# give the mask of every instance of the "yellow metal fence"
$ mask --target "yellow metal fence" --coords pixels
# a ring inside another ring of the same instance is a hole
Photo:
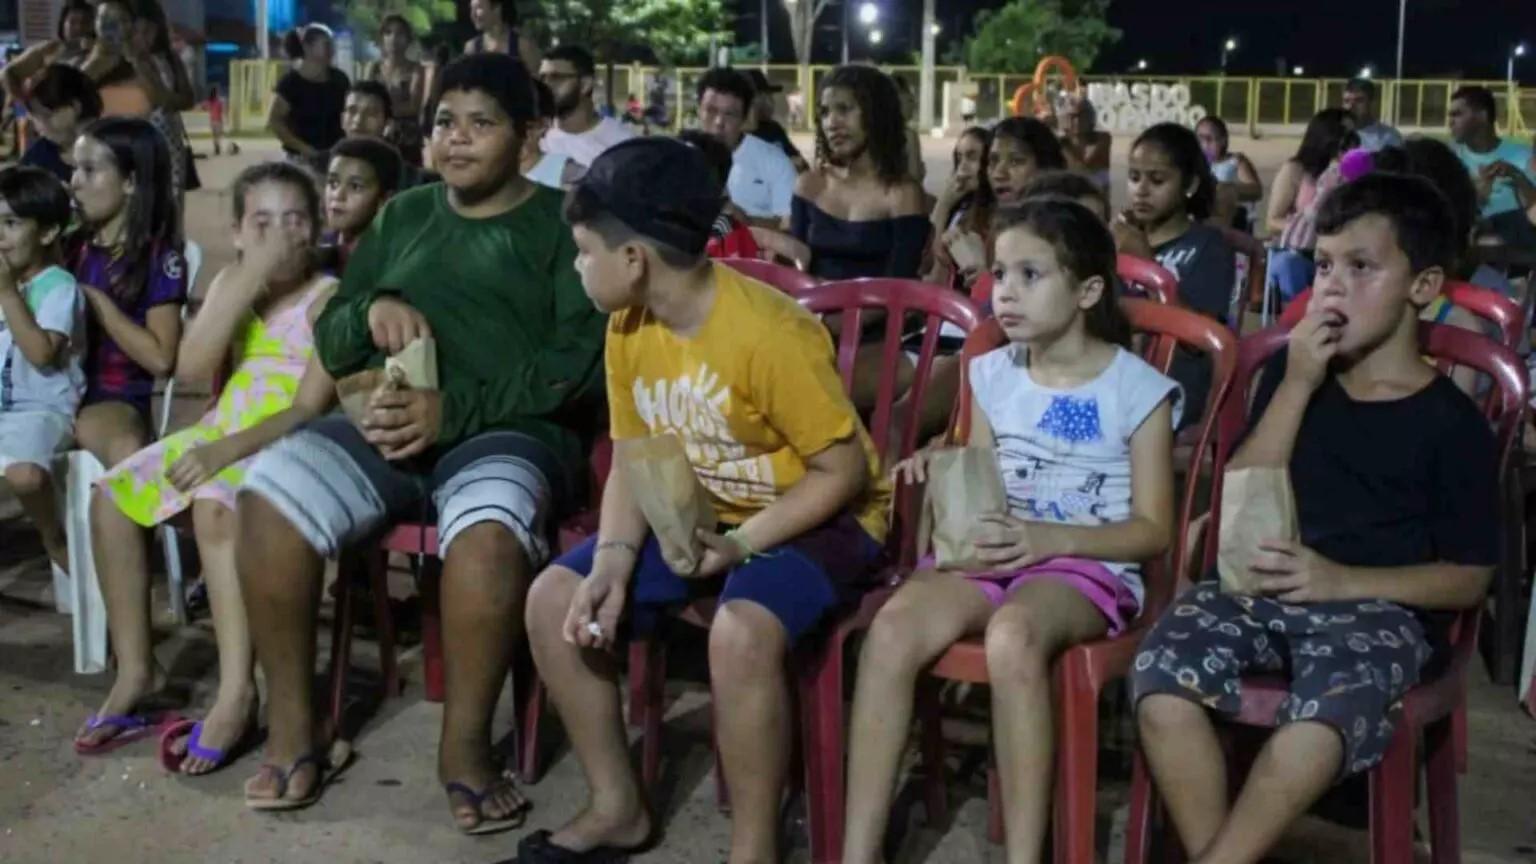
[[[1300,134],[1308,119],[1320,108],[1339,105],[1347,79],[1195,76],[1088,76],[1081,78],[1084,84],[1121,82],[1187,85],[1192,103],[1222,118],[1238,133]],[[1495,95],[1500,123],[1506,134],[1528,135],[1532,130],[1525,118],[1536,124],[1536,89],[1510,89],[1503,81],[1431,79],[1378,82],[1383,119],[1412,133],[1445,130],[1452,93],[1465,84],[1487,86]],[[694,88],[705,68],[662,68],[626,65],[613,67],[612,101],[621,107],[631,93],[649,107],[654,91],[665,92],[667,123],[675,128],[689,120],[694,112]],[[273,88],[288,65],[281,61],[242,60],[231,63],[229,128],[236,133],[262,132]],[[973,86],[978,120],[989,121],[1010,115],[1009,105],[1017,88],[1031,80],[1028,76],[968,74],[963,67],[941,66],[935,70],[935,118],[941,118],[945,82]],[[793,127],[804,131],[813,117],[821,82],[833,67],[768,66],[764,71],[771,82],[785,91],[784,107],[800,109],[780,113]],[[894,66],[885,71],[906,80],[916,93],[920,69],[914,66]],[[606,87],[607,70],[599,70],[598,79]]]

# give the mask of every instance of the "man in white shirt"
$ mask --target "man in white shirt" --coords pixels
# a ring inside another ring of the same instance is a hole
[[[732,152],[733,164],[726,188],[731,202],[749,224],[762,227],[783,228],[788,226],[794,189],[799,175],[784,149],[745,132],[745,125],[755,97],[755,92],[750,79],[738,70],[726,68],[708,70],[697,85],[699,129],[722,141]]]
[[[1398,130],[1381,122],[1377,115],[1376,96],[1377,90],[1373,81],[1363,78],[1354,78],[1347,83],[1342,98],[1342,108],[1353,116],[1355,130],[1360,140],[1360,146],[1367,151],[1373,152],[1389,147],[1403,147],[1404,141]]]
[[[600,116],[595,107],[593,96],[596,84],[594,59],[586,50],[574,45],[562,45],[551,51],[541,62],[538,78],[552,90],[555,101],[556,123],[543,138],[542,147],[545,152],[564,155],[585,169],[603,152],[615,144],[633,137],[635,133],[617,120]]]

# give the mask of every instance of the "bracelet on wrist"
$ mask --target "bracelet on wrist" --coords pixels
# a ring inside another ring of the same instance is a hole
[[[624,541],[604,541],[597,544],[594,551],[594,554],[610,550],[620,550],[628,552],[633,557],[639,557],[640,550],[637,545]]]
[[[742,563],[748,562],[760,554],[752,546],[742,535],[741,528],[729,530],[724,536],[734,544],[742,554]]]

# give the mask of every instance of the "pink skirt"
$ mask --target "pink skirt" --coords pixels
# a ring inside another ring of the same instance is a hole
[[[1113,637],[1123,632],[1140,611],[1138,601],[1123,581],[1102,562],[1089,559],[1058,557],[1016,570],[987,573],[968,573],[965,578],[979,589],[993,605],[1000,606],[1020,587],[1032,581],[1049,580],[1070,586],[1087,599],[1104,615],[1108,626],[1106,635]],[[930,555],[919,562],[918,569],[934,569],[935,561]]]

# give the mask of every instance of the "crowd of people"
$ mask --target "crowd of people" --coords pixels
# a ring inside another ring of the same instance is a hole
[[[866,431],[887,327],[867,314],[849,388],[837,372],[830,337],[842,327],[712,257],[773,257],[824,280],[891,276],[983,298],[1007,343],[961,367],[962,331],[945,329],[924,402],[897,411],[926,441],[942,437],[962,396],[970,445],[990,450],[1009,505],[974,527],[975,573],[921,560],[874,619],[859,659],[851,722],[844,861],[879,862],[920,674],[958,638],[985,639],[1008,861],[1039,861],[1047,840],[1053,771],[1051,661],[1068,646],[1124,632],[1147,602],[1142,569],[1175,543],[1173,441],[1214,399],[1208,363],[1181,352],[1164,375],[1134,352],[1116,255],[1153,259],[1173,273],[1188,312],[1241,330],[1232,231],[1270,230],[1280,293],[1312,298],[1248,412],[1253,426],[1230,466],[1290,468],[1301,540],[1275,537],[1254,552],[1257,595],[1228,595],[1204,580],[1176,600],[1142,643],[1129,684],[1144,752],[1183,845],[1200,861],[1258,861],[1291,821],[1336,782],[1379,763],[1392,732],[1389,709],[1447,647],[1443,613],[1479,603],[1499,553],[1494,440],[1473,401],[1420,357],[1419,318],[1464,324],[1438,295],[1454,279],[1510,291],[1506,278],[1477,265],[1476,243],[1536,246],[1536,171],[1530,148],[1497,135],[1492,95],[1467,86],[1452,100],[1452,144],[1403,137],[1378,119],[1371,82],[1350,82],[1341,108],[1320,111],[1268,192],[1219,119],[1149,127],[1130,144],[1123,208],[1112,206],[1109,136],[1082,98],[1050,121],[1018,116],[958,136],[950,177],[930,198],[901,86],[873,66],[841,66],[819,80],[814,152],[806,159],[774,119],[772,85],[760,74],[712,68],[697,81],[697,127],[675,138],[645,135],[598,110],[595,58],[575,44],[540,53],[505,0],[471,3],[477,35],[452,62],[420,63],[404,17],[383,21],[380,56],[357,82],[333,67],[334,37],[318,24],[289,35],[291,68],[276,85],[268,124],[288,157],[242,170],[230,194],[235,260],[199,292],[188,285],[181,208],[193,167],[178,115],[193,99],[156,0],[66,4],[57,35],[4,68],[6,95],[25,106],[38,135],[17,166],[0,170],[0,459],[55,568],[70,566],[51,475],[55,455],[73,442],[106,465],[89,517],[116,665],[113,687],[73,740],[80,755],[100,755],[154,732],[169,770],[200,776],[233,763],[266,720],[259,765],[244,791],[257,812],[309,807],[353,756],[311,694],[326,561],[401,519],[438,527],[445,699],[437,768],[454,825],[472,835],[522,827],[532,804],[492,754],[492,716],[517,643],[525,637],[590,788],[589,804],[569,823],[522,837],[517,862],[612,862],[659,843],[661,830],[628,755],[614,647],[701,592],[719,595],[707,643],[717,746],[732,804],[732,864],[779,860],[779,807],[792,746],[786,660],[873,585],[889,535],[894,485],[924,481],[938,448],[909,452]],[[148,529],[190,515],[217,638],[220,687],[200,720],[162,724],[154,706],[165,679],[152,654]],[[551,549],[551,528],[589,501],[589,452],[603,434],[625,449],[650,436],[677,436],[720,521],[695,536],[692,570],[663,555],[623,470],[606,478],[596,534],[572,550]],[[1212,716],[1235,715],[1240,676],[1263,670],[1291,676],[1283,720],[1232,802]],[[435,346],[436,388],[373,387],[355,415],[338,411],[337,391],[423,339]],[[148,414],[157,378],[214,382],[217,401],[195,424],[155,441]]]

